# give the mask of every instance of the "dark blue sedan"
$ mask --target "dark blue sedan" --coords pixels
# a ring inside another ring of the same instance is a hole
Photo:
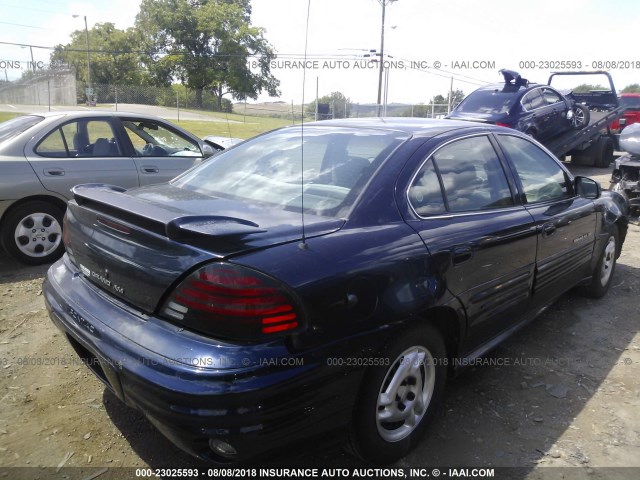
[[[483,122],[516,129],[544,143],[545,141],[571,130],[580,130],[590,123],[590,112],[586,106],[575,102],[572,93],[565,95],[548,85],[530,83],[516,72],[509,70],[501,70],[506,83],[482,87],[469,94],[446,118]]]
[[[249,140],[184,173],[169,183],[126,190],[108,185],[78,185],[68,206],[64,228],[65,256],[49,269],[43,290],[50,316],[95,375],[125,403],[142,411],[163,434],[189,453],[219,463],[243,461],[325,433],[339,432],[359,457],[383,464],[404,456],[424,432],[442,400],[446,377],[497,345],[569,289],[578,285],[592,298],[607,293],[627,230],[626,204],[619,194],[604,191],[591,179],[573,176],[547,151],[527,135],[509,129],[448,120],[364,119],[322,122],[286,128]]]

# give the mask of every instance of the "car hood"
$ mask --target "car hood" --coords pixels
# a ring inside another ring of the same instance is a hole
[[[70,258],[92,283],[146,312],[153,312],[169,288],[187,272],[207,261],[221,260],[246,252],[302,239],[302,217],[300,213],[213,197],[165,184],[127,190],[118,187],[94,184],[77,186],[73,189],[74,199],[69,202],[65,228],[65,244]],[[345,220],[304,214],[305,236],[310,237],[328,234],[341,228]]]

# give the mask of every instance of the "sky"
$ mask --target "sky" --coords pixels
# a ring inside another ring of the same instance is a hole
[[[636,0],[540,0],[526,3],[515,0],[398,0],[387,5],[385,25],[385,55],[388,67],[388,103],[426,103],[435,95],[446,95],[452,85],[467,94],[481,85],[501,81],[498,69],[507,68],[517,71],[530,80],[545,84],[551,71],[577,69],[583,70],[608,69],[618,90],[632,83],[640,83],[640,51],[636,41],[640,15],[640,3]],[[252,24],[265,29],[265,36],[280,56],[272,66],[272,72],[281,82],[281,98],[259,97],[263,101],[308,102],[315,98],[317,88],[320,96],[339,90],[356,103],[376,103],[378,91],[378,65],[364,56],[370,50],[380,50],[382,8],[379,0],[310,0],[308,32],[306,28],[308,0],[252,0]],[[68,42],[72,31],[84,28],[84,15],[90,28],[97,22],[113,22],[119,29],[133,26],[140,0],[0,0],[0,42],[49,47]],[[11,80],[19,78],[31,55],[29,48],[0,43],[0,74]],[[34,62],[48,63],[50,49],[33,47]]]

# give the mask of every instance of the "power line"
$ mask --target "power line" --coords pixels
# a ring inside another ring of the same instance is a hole
[[[3,6],[7,8],[20,9],[18,10],[27,11],[40,12],[45,13],[58,14],[61,12],[59,11],[45,10],[37,8],[34,8],[29,6],[9,4],[4,4]]]
[[[42,27],[31,25],[22,24],[7,22],[0,21],[0,24],[22,27],[27,28],[39,29],[46,30],[52,30],[54,29],[43,27]]]

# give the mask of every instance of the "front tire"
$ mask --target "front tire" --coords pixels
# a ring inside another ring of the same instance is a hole
[[[591,283],[583,289],[586,296],[596,299],[601,298],[607,293],[610,287],[615,269],[618,251],[619,236],[617,227],[614,226],[602,250],[597,264],[593,272]]]
[[[366,372],[355,409],[349,436],[349,446],[351,451],[364,460],[379,464],[387,464],[405,456],[417,442],[434,416],[442,399],[447,372],[446,359],[446,351],[442,337],[436,329],[429,325],[424,325],[407,330],[384,347],[378,357],[385,364],[372,367]]]
[[[64,245],[62,241],[62,221],[64,213],[61,209],[54,205],[44,201],[36,200],[27,202],[9,211],[6,215],[2,225],[2,243],[7,253],[20,262],[29,265],[37,265],[50,263],[61,257],[64,252]]]
[[[573,112],[572,125],[574,129],[579,130],[584,128],[589,125],[590,119],[590,113],[589,108],[581,104],[575,104],[573,108]]]

